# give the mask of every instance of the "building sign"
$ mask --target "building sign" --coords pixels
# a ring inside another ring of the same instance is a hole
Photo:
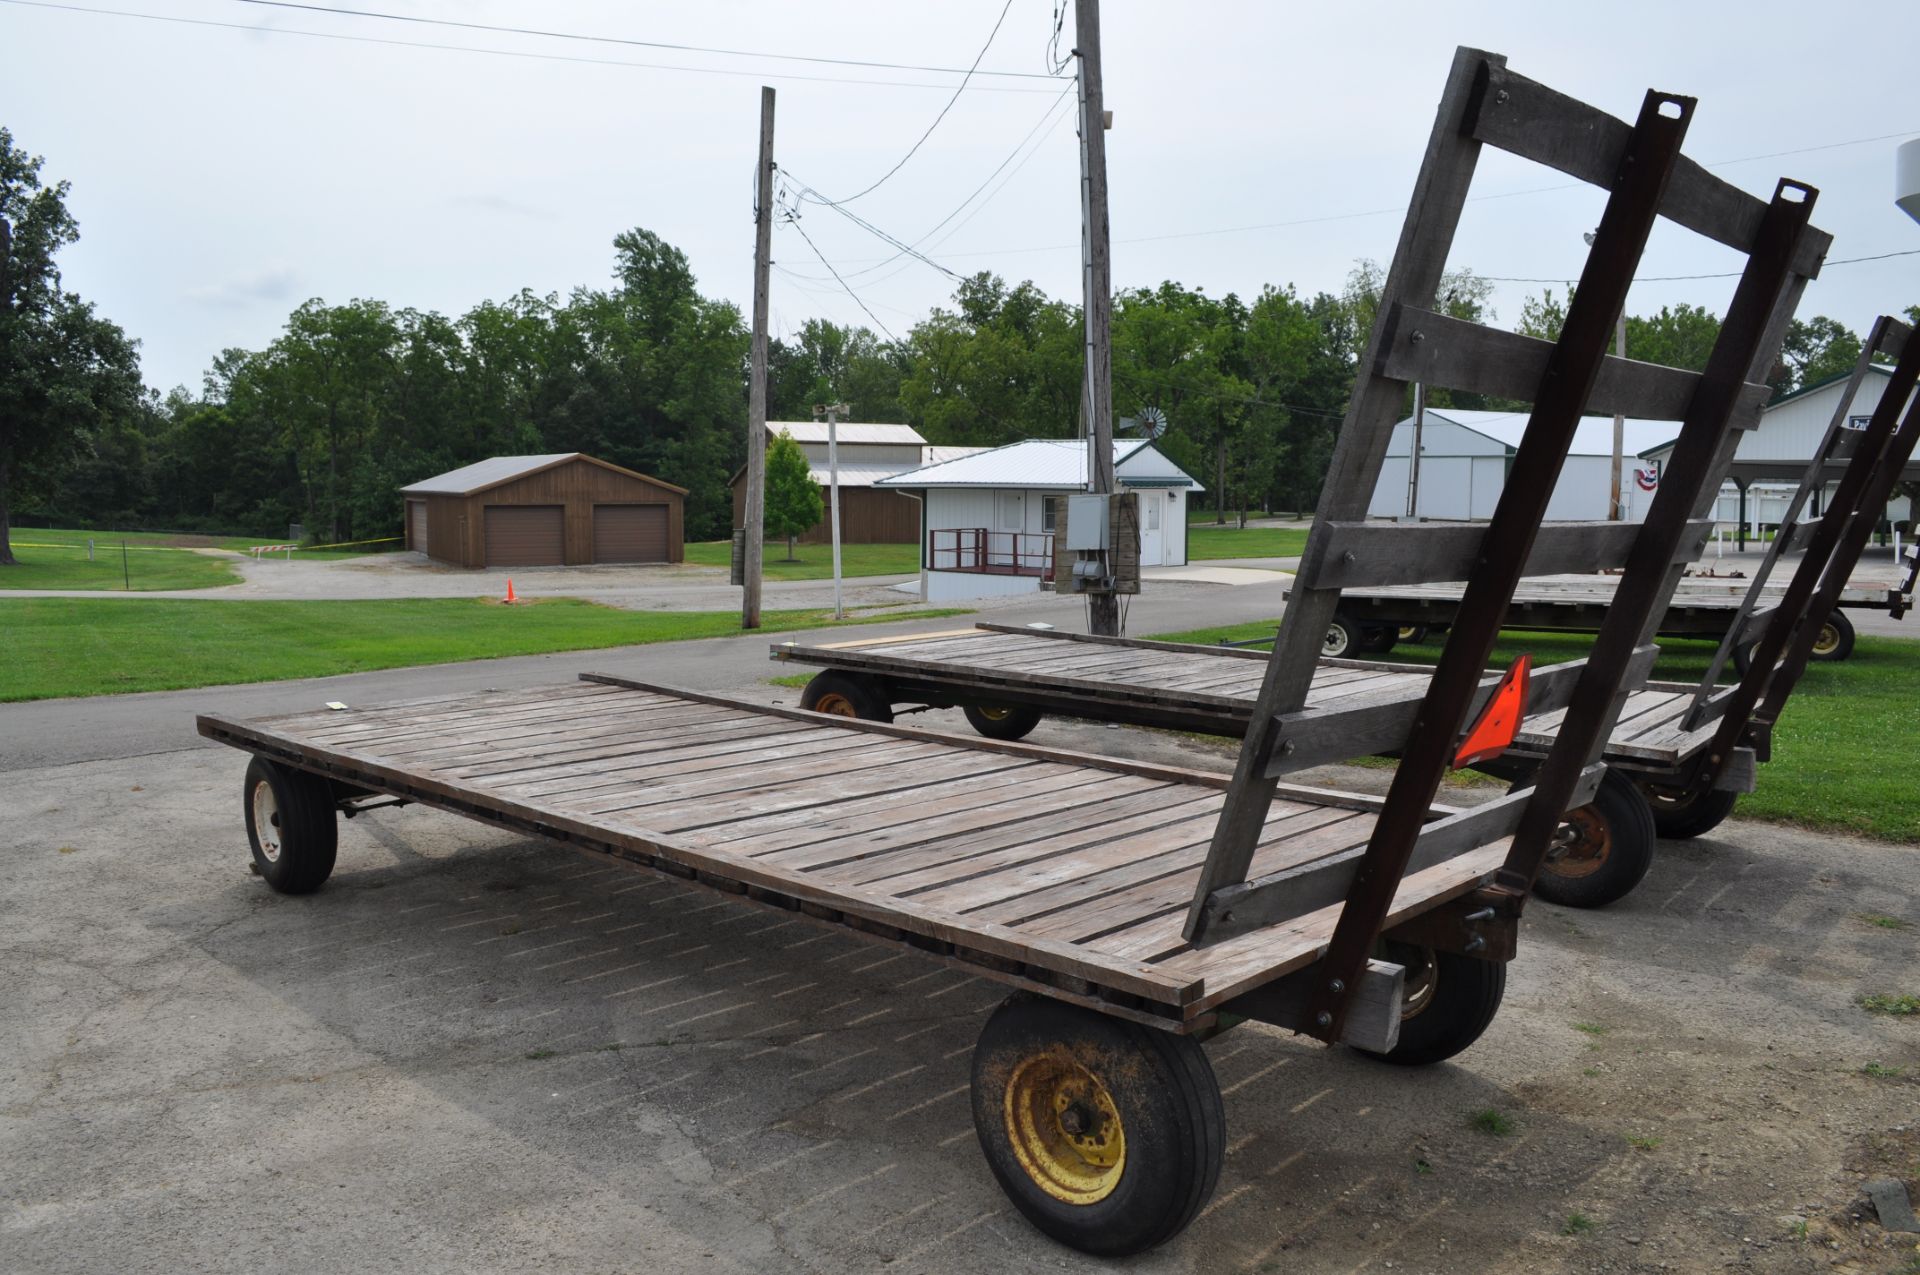
[[[1856,431],[1864,431],[1868,426],[1871,420],[1871,415],[1851,415],[1846,418],[1845,429]]]

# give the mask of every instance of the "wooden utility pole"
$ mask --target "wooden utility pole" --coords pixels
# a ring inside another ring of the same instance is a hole
[[[1089,492],[1111,495],[1115,490],[1112,436],[1111,328],[1111,276],[1107,170],[1104,143],[1106,116],[1103,101],[1098,0],[1076,0],[1076,53],[1078,57],[1084,246],[1083,311],[1086,338],[1083,436],[1087,439]],[[1119,636],[1118,596],[1109,590],[1089,594],[1090,630],[1094,635]]]
[[[773,214],[773,152],[775,89],[763,86],[755,202],[756,241],[750,370],[747,464],[744,521],[742,627],[749,630],[761,627],[761,608],[767,405],[770,252]]]

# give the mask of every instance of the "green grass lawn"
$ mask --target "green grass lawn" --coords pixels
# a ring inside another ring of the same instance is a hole
[[[124,557],[120,538],[96,534],[93,558],[88,560],[86,532],[15,530],[10,538],[17,565],[0,567],[0,590],[123,590],[144,591],[206,588],[238,583],[241,577],[230,562],[217,557],[128,538]]]
[[[1920,843],[1920,803],[1913,800],[1910,772],[1911,737],[1920,695],[1920,641],[1861,635],[1851,659],[1835,663],[1813,662],[1797,687],[1774,731],[1773,760],[1760,767],[1757,791],[1740,797],[1736,815],[1829,831],[1853,833],[1897,842]],[[1522,651],[1533,653],[1537,663],[1557,663],[1587,655],[1593,641],[1589,635],[1507,632],[1496,649],[1493,662],[1502,668]],[[1711,642],[1661,638],[1661,655],[1653,675],[1662,680],[1695,681],[1703,674],[1715,648]],[[1276,623],[1270,622],[1156,635],[1159,639],[1202,643],[1272,636]],[[1441,647],[1438,641],[1397,645],[1389,655],[1366,657],[1429,665],[1437,661]]]
[[[1225,527],[1197,524],[1188,527],[1188,556],[1190,561],[1236,558],[1285,557],[1297,556],[1303,551],[1307,534],[1305,529],[1265,527],[1236,528],[1230,521]]]
[[[842,578],[887,575],[916,575],[919,571],[919,546],[914,543],[901,544],[848,544],[842,546]],[[764,546],[763,575],[768,580],[805,580],[830,579],[832,575],[832,558],[830,545],[796,545],[793,553],[798,561],[788,562],[785,542],[769,539]],[[685,562],[689,565],[729,568],[732,543],[726,541],[690,543],[685,545]]]
[[[506,607],[494,601],[470,599],[230,602],[179,600],[16,599],[0,602],[0,630],[6,633],[6,658],[0,661],[0,702],[292,679],[418,665],[702,638],[742,636],[737,612],[637,612],[563,598]],[[817,610],[767,611],[757,635],[831,626],[830,612]],[[845,621],[860,624],[964,614],[964,608],[896,610]]]

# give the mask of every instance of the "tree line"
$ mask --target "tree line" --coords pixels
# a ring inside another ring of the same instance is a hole
[[[60,286],[53,255],[78,235],[64,208],[66,184],[42,185],[39,167],[0,129],[0,224],[12,230],[0,243],[0,563],[9,505],[39,523],[267,536],[299,523],[320,544],[394,536],[401,526],[400,486],[496,454],[582,451],[685,487],[688,539],[723,539],[732,520],[728,479],[744,461],[749,335],[736,306],[702,294],[684,253],[645,228],[616,236],[609,285],[481,302],[457,318],[371,299],[302,303],[265,348],[222,350],[197,388],[158,393],[140,386],[135,341]],[[1381,294],[1381,268],[1362,260],[1338,294],[1268,286],[1249,299],[1169,282],[1116,295],[1113,324],[1114,410],[1129,420],[1156,408],[1167,422],[1159,446],[1209,486],[1214,509],[1312,509]],[[843,401],[853,420],[909,422],[934,443],[984,445],[1078,432],[1083,351],[1079,306],[982,271],[897,340],[816,318],[770,344],[769,417],[807,420],[814,402]],[[1710,311],[1685,305],[1628,318],[1630,356],[1700,369],[1720,323]],[[1795,323],[1773,382],[1781,393],[1851,367],[1860,338],[1825,316]],[[1440,307],[1456,317],[1492,323],[1491,283],[1462,270],[1443,281]],[[1554,336],[1566,304],[1550,290],[1524,304],[1519,330]],[[1516,406],[1437,391],[1428,402],[1465,408]]]

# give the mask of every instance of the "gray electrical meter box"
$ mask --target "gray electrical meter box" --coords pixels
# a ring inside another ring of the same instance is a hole
[[[1101,494],[1071,495],[1067,497],[1067,515],[1065,548],[1071,551],[1098,552],[1109,548],[1109,527],[1108,496]]]

